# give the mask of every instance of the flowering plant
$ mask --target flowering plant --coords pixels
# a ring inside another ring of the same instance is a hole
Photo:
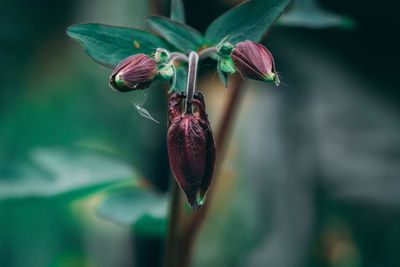
[[[149,87],[157,80],[167,82],[169,86],[168,134],[167,139],[170,166],[177,183],[184,192],[191,208],[198,211],[193,213],[193,222],[184,233],[182,239],[188,249],[198,227],[206,211],[206,206],[199,209],[205,202],[206,195],[211,185],[216,167],[220,159],[218,155],[227,125],[222,125],[215,142],[206,111],[204,96],[196,90],[196,81],[199,62],[207,58],[213,59],[219,76],[225,87],[229,87],[228,81],[231,75],[240,74],[235,76],[273,83],[279,86],[279,79],[272,53],[259,42],[271,26],[283,12],[290,0],[250,0],[231,9],[211,23],[204,35],[186,24],[183,3],[179,0],[171,0],[171,18],[159,16],[148,16],[149,24],[156,34],[136,29],[117,27],[99,24],[81,24],[69,26],[67,34],[82,44],[87,54],[97,62],[107,67],[113,68],[109,78],[110,87],[121,92],[128,92],[138,90],[158,90],[154,87]],[[178,201],[179,191],[175,191],[172,195],[170,226],[170,237],[166,247],[171,249],[174,237],[177,205],[172,204]],[[167,259],[177,252],[173,249],[167,253]],[[228,122],[231,115],[227,112]],[[188,260],[182,260],[182,266]],[[232,90],[239,90],[237,85]],[[233,82],[237,83],[238,77]]]

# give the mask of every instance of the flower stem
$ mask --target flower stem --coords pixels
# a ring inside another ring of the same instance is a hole
[[[180,189],[174,178],[172,182],[173,186],[171,197],[171,204],[170,209],[169,220],[168,233],[165,248],[165,267],[172,267],[176,266],[177,255],[176,250],[177,241],[179,238],[179,229],[181,213],[182,210]]]
[[[217,54],[218,52],[218,48],[216,47],[210,47],[200,51],[199,54],[200,59],[204,59],[205,58],[210,57]]]
[[[186,102],[186,106],[185,111],[187,114],[191,114],[193,110],[192,109],[192,103],[193,95],[195,91],[197,76],[197,70],[198,66],[199,56],[196,52],[192,51],[191,53],[190,51],[189,57],[188,64],[189,62],[188,71],[187,91]]]
[[[172,60],[176,60],[186,62],[188,62],[188,58],[187,55],[184,54],[179,52],[173,52],[169,54],[169,59]]]
[[[236,75],[231,83],[230,94],[228,101],[224,109],[223,114],[220,120],[219,126],[216,132],[216,145],[218,150],[215,168],[213,186],[211,186],[209,191],[207,194],[207,199],[201,209],[200,209],[192,214],[179,242],[179,248],[180,254],[178,267],[189,267],[195,243],[198,234],[205,219],[209,208],[212,201],[215,190],[215,186],[221,169],[222,162],[225,156],[227,142],[229,133],[240,102],[242,89],[240,91],[242,80],[240,76]]]

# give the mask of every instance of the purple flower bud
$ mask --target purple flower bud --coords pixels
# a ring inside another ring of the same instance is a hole
[[[178,183],[186,195],[188,202],[193,209],[197,209],[202,205],[205,196],[211,183],[214,170],[215,156],[215,147],[211,129],[206,113],[204,100],[202,95],[197,93],[192,101],[194,108],[193,114],[181,114],[182,96],[175,93],[171,95],[169,102],[169,126],[167,138],[168,150],[169,158],[171,169]]]
[[[244,41],[237,44],[233,50],[231,56],[233,60],[238,71],[245,77],[257,80],[264,81],[274,81],[278,86],[279,82],[279,78],[275,70],[275,66],[273,57],[269,50],[262,45],[251,41]]]
[[[144,54],[138,54],[129,57],[125,59],[120,63],[117,66],[113,71],[109,79],[109,85],[114,89],[122,92],[126,92],[134,90],[144,89],[150,86],[151,82],[155,77],[157,73],[157,64],[155,61]]]

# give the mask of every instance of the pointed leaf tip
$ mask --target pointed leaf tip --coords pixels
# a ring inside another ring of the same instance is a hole
[[[267,32],[269,28],[279,17],[283,12],[287,5],[289,4],[290,0],[250,0],[231,9],[211,23],[206,32],[206,37],[213,42],[218,42],[228,35],[230,35],[230,42],[235,43],[245,40],[260,41],[265,32]]]

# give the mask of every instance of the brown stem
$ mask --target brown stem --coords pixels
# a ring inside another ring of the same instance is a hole
[[[210,189],[207,195],[207,198],[202,208],[192,214],[180,240],[179,245],[180,256],[179,259],[178,267],[189,267],[195,243],[198,233],[205,219],[214,194],[216,181],[219,176],[222,163],[225,156],[226,146],[228,139],[228,134],[230,131],[241,97],[240,98],[242,90],[240,90],[242,80],[240,76],[236,74],[231,82],[230,94],[228,101],[225,107],[218,127],[216,133],[217,158],[215,168],[213,185]]]
[[[173,179],[173,187],[171,197],[171,202],[169,218],[168,233],[165,248],[165,267],[172,267],[176,266],[176,250],[177,242],[179,238],[179,229],[181,213],[182,210],[180,189],[177,183]]]

